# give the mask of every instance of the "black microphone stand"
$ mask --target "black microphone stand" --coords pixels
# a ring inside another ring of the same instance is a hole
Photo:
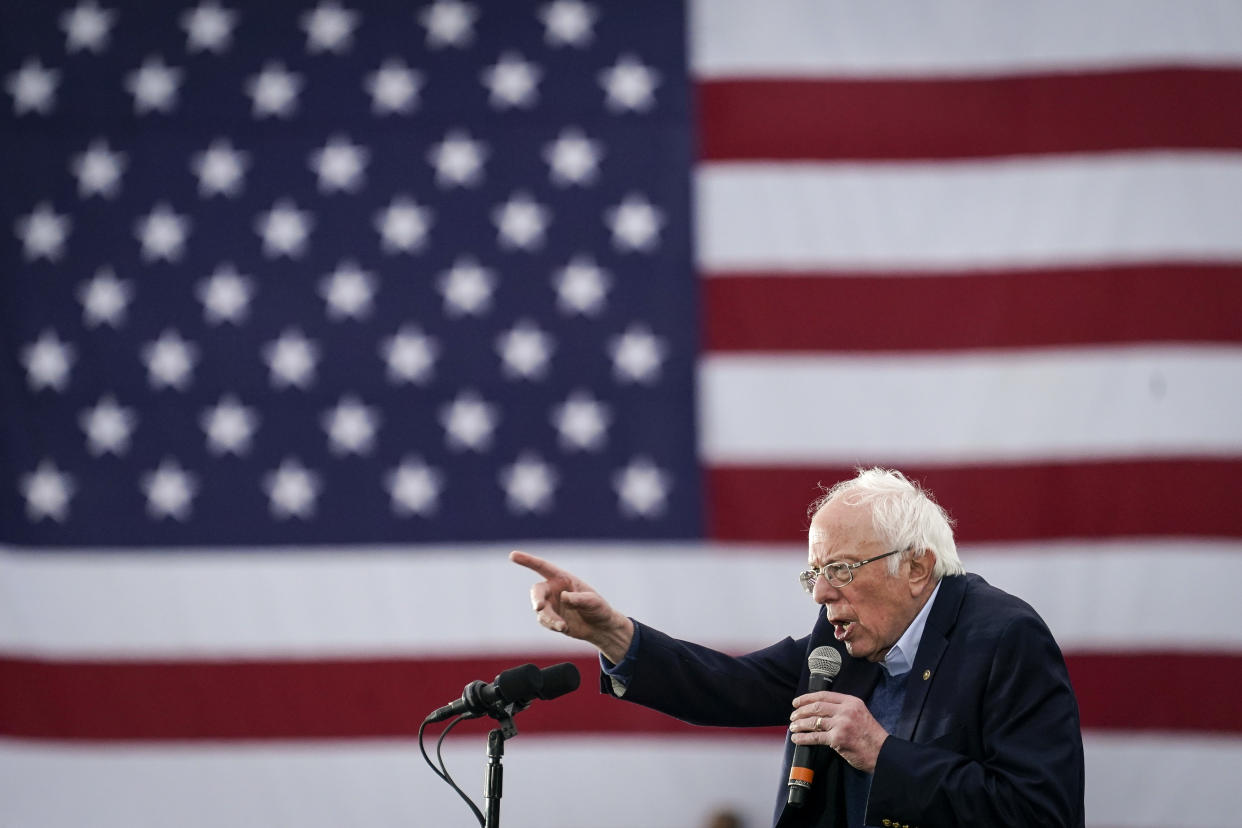
[[[497,704],[487,711],[487,715],[497,719],[499,726],[488,733],[487,754],[488,759],[485,783],[485,819],[484,828],[498,828],[500,824],[500,803],[503,785],[503,767],[502,762],[505,740],[519,735],[512,715],[525,708],[528,704],[513,704],[503,705]]]

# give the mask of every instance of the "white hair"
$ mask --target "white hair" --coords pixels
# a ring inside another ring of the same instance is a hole
[[[929,548],[937,556],[932,576],[937,580],[946,575],[962,574],[966,571],[958,556],[953,535],[952,520],[927,490],[907,478],[899,471],[876,467],[867,469],[860,468],[855,478],[836,483],[811,505],[812,516],[828,503],[839,500],[849,505],[866,505],[870,508],[874,529],[891,550],[901,550],[905,554],[888,559],[889,573],[896,575],[902,558],[921,558]]]

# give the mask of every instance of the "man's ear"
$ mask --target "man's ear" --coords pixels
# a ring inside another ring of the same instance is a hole
[[[935,582],[932,576],[937,559],[935,551],[929,548],[925,550],[923,555],[917,558],[913,557],[909,560],[910,566],[908,580],[912,596],[917,597],[923,594],[927,590],[934,587]]]

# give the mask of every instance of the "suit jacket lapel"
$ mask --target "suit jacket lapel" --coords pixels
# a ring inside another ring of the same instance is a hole
[[[875,686],[878,682],[881,668],[878,664],[847,656],[843,661],[842,668],[831,689],[835,692],[857,696],[865,701],[869,698]]]
[[[942,579],[939,592],[929,614],[906,688],[906,696],[894,735],[902,739],[911,740],[921,715],[931,685],[948,642],[947,635],[956,621],[965,590],[966,580],[965,576],[947,576]]]

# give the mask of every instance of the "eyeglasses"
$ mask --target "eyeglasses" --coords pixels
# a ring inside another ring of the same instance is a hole
[[[828,582],[831,586],[839,588],[850,584],[853,579],[853,571],[869,563],[900,553],[903,550],[895,550],[890,552],[854,563],[844,562],[829,563],[818,569],[808,569],[801,572],[798,577],[801,585],[808,594],[813,594],[816,581],[821,576],[827,577]]]

